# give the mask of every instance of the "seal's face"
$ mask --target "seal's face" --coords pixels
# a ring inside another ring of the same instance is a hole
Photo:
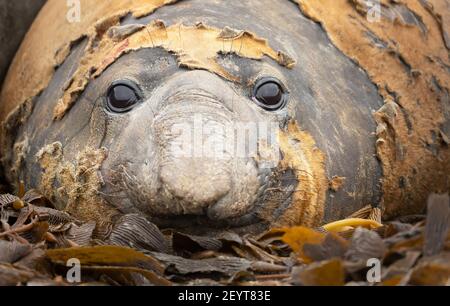
[[[137,210],[171,224],[192,218],[218,224],[239,225],[258,221],[256,207],[264,205],[265,194],[274,178],[273,168],[277,167],[278,150],[270,150],[270,146],[278,148],[277,132],[287,121],[288,90],[275,68],[270,75],[254,69],[253,74],[242,75],[244,85],[229,82],[210,72],[201,70],[180,71],[172,55],[160,50],[146,50],[124,57],[108,69],[96,83],[87,90],[86,96],[96,95],[99,110],[92,114],[99,120],[107,122],[104,133],[109,136],[101,145],[108,147],[109,153],[102,170],[106,185],[105,194],[109,202],[125,210]],[[273,156],[261,156],[272,151]]]
[[[288,199],[289,195],[276,186],[283,175],[276,171],[280,157],[278,139],[279,128],[284,129],[288,118],[289,95],[286,81],[277,66],[262,63],[251,65],[252,69],[240,69],[240,83],[230,82],[208,71],[200,70],[180,70],[173,56],[162,50],[149,49],[127,55],[118,60],[104,72],[100,78],[92,82],[70,113],[75,118],[80,118],[87,109],[92,108],[92,100],[96,103],[89,122],[102,122],[99,132],[104,136],[100,145],[108,148],[108,156],[102,166],[102,175],[106,187],[101,191],[107,201],[124,212],[140,212],[150,216],[159,223],[178,225],[195,220],[204,224],[217,225],[240,226],[261,221],[258,215],[270,197],[267,193],[283,193],[278,197]],[[73,143],[81,143],[86,137],[82,133],[74,135]],[[229,55],[222,58],[239,69],[233,56]],[[295,180],[291,178],[291,185],[295,185]],[[65,134],[71,131],[61,131]]]

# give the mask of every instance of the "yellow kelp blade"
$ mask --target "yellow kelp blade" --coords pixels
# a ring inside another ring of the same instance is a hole
[[[349,219],[345,219],[329,223],[321,227],[327,231],[330,232],[341,232],[349,229],[349,227],[355,228],[358,227],[362,227],[370,229],[373,229],[378,228],[382,226],[382,224],[373,220],[364,219],[358,218],[347,218]]]

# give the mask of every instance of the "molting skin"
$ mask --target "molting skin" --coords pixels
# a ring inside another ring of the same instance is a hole
[[[231,228],[238,230],[261,230],[270,226],[302,224],[312,226],[343,217],[368,204],[377,204],[380,197],[380,166],[375,156],[375,121],[371,113],[383,105],[376,88],[361,69],[332,45],[319,25],[305,18],[295,4],[289,1],[215,1],[189,0],[163,5],[138,16],[129,14],[133,9],[115,11],[115,6],[106,9],[97,25],[91,20],[79,34],[69,45],[53,41],[53,37],[63,37],[65,32],[71,33],[71,26],[61,22],[47,46],[56,46],[52,56],[58,58],[58,65],[54,72],[52,62],[36,65],[24,55],[23,61],[31,65],[27,77],[19,74],[21,63],[13,67],[10,78],[30,78],[25,84],[40,84],[17,93],[9,81],[4,87],[1,101],[15,101],[15,106],[3,105],[2,112],[6,114],[2,131],[2,160],[11,181],[24,180],[28,188],[38,188],[60,209],[65,209],[82,219],[111,220],[124,213],[141,213],[159,225],[198,229]],[[57,18],[58,1],[48,1],[23,46],[34,46],[48,58],[47,50],[40,50],[37,38],[49,25],[42,20]],[[336,176],[345,177],[345,182],[338,191],[328,191],[328,180]],[[40,69],[52,72],[37,81],[31,72]],[[236,135],[249,129],[242,145]],[[245,154],[235,148],[243,146]]]

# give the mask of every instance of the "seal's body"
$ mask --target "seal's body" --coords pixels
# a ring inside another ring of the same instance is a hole
[[[2,125],[2,161],[9,182],[23,180],[29,188],[36,188],[49,197],[56,207],[67,210],[82,219],[110,220],[123,213],[142,213],[161,226],[198,227],[229,227],[258,230],[271,225],[314,225],[344,217],[369,204],[376,206],[382,201],[382,165],[377,157],[377,117],[372,115],[379,109],[396,111],[395,106],[385,103],[366,72],[333,45],[321,27],[304,16],[294,2],[264,0],[226,1],[81,1],[80,22],[70,23],[60,12],[68,9],[63,1],[50,0],[44,7],[19,50],[3,88],[0,103]],[[422,204],[417,201],[409,211],[419,211]],[[437,184],[439,189],[448,188],[448,183]],[[446,152],[442,164],[449,161]]]
[[[0,1],[0,50],[1,54],[0,61],[0,84],[2,83],[10,63],[22,40],[41,7],[44,5],[45,0],[30,1],[26,0],[19,0],[15,1]]]

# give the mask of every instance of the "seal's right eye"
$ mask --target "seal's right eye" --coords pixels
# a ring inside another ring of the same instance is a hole
[[[135,84],[130,81],[117,81],[112,84],[109,88],[107,94],[107,107],[110,111],[118,113],[122,113],[126,112],[130,110],[138,103],[140,99],[139,90]]]

